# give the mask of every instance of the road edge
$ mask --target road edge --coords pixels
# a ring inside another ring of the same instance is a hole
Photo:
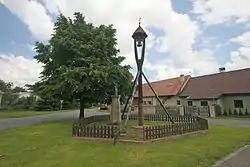
[[[213,165],[210,167],[218,167],[223,163],[227,161],[240,153],[246,149],[248,149],[250,146],[250,145],[246,145],[238,149],[232,153],[218,161]]]

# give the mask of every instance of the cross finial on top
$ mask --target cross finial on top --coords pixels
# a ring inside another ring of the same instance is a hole
[[[139,27],[141,23],[141,16],[139,19]]]

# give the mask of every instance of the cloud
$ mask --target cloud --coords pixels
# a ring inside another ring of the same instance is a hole
[[[241,47],[236,51],[231,52],[230,59],[230,61],[226,63],[226,67],[229,69],[238,69],[245,68],[249,67],[250,63],[250,31],[248,31],[237,37],[231,39],[230,41],[233,42],[237,43],[241,45]]]
[[[176,65],[176,60],[170,57],[163,60],[160,60],[153,64],[146,60],[145,63],[144,68],[148,70],[151,70],[156,72],[156,77],[153,79],[159,80],[167,78],[176,77],[182,74],[195,76],[196,75],[207,74],[212,73],[216,71],[220,65],[217,62],[215,58],[214,53],[210,50],[203,50],[199,51],[196,51],[186,57],[181,58],[187,63],[180,66]]]
[[[237,37],[230,40],[232,42],[238,43],[246,47],[250,47],[250,31],[246,32],[243,34]]]
[[[174,61],[171,59],[165,59],[164,61],[160,61],[156,63],[158,65],[155,65],[150,62],[146,59],[144,64],[144,68],[148,70],[149,71],[154,71],[156,72],[156,76],[154,78],[150,78],[150,81],[166,79],[166,78],[170,78],[180,76],[178,75],[183,74],[188,75],[193,74],[193,69],[188,69],[183,68],[177,69],[174,64]]]
[[[193,11],[191,12],[198,14],[198,19],[204,22],[208,25],[222,24],[241,24],[245,25],[246,29],[249,28],[250,14],[249,5],[250,7],[250,0],[241,0],[237,1],[233,0],[230,1],[226,0],[192,0],[193,4]],[[233,70],[238,69],[245,68],[249,67],[250,63],[250,31],[236,37],[228,40],[225,44],[217,45],[214,47],[218,48],[222,46],[227,45],[231,42],[236,43],[242,46],[236,50],[231,52],[228,61],[224,65],[227,70]],[[226,56],[228,55],[223,55]]]
[[[197,22],[191,20],[188,14],[181,14],[174,11],[170,0],[159,0],[151,1],[139,0],[135,1],[129,0],[124,0],[120,1],[112,0],[103,1],[99,0],[88,0],[84,1],[78,0],[74,0],[74,3],[68,0],[58,1],[43,0],[46,8],[52,13],[58,14],[58,7],[61,12],[67,16],[71,16],[76,11],[83,12],[86,16],[87,20],[96,24],[113,24],[117,30],[117,35],[119,47],[121,54],[127,58],[125,62],[135,66],[135,63],[133,49],[133,44],[131,36],[137,26],[138,18],[142,16],[142,25],[145,27],[153,27],[162,31],[164,35],[159,37],[154,36],[153,32],[147,31],[149,36],[147,40],[147,50],[153,48],[160,52],[170,55],[170,61],[168,57],[163,57],[161,61],[153,66],[156,68],[150,68],[155,70],[160,78],[168,76],[179,75],[180,72],[187,69],[195,70],[202,74],[208,72],[208,70],[199,64],[206,64],[212,63],[212,67],[216,66],[217,64],[213,54],[202,51],[194,51],[193,47],[200,32],[199,27]],[[161,62],[171,62],[171,66],[172,70],[164,70],[164,63]]]
[[[205,74],[215,72],[221,66],[216,59],[214,51],[206,48],[207,42],[202,41],[200,50],[195,50],[193,46],[199,43],[198,38],[202,39],[202,33],[199,26],[199,21],[191,19],[189,15],[177,13],[173,9],[171,0],[139,0],[135,1],[129,0],[105,0],[49,0],[21,0],[17,1],[11,0],[3,0],[5,5],[27,25],[34,36],[43,40],[49,38],[53,28],[53,22],[48,14],[59,14],[59,11],[70,18],[74,12],[81,12],[85,15],[88,22],[92,22],[96,25],[105,24],[113,24],[117,31],[118,45],[121,55],[126,57],[125,63],[135,66],[133,43],[131,36],[138,25],[138,18],[142,16],[142,23],[143,27],[152,27],[164,33],[160,36],[156,36],[153,31],[146,30],[149,36],[147,40],[147,52],[154,53],[160,52],[167,57],[162,56],[159,60],[156,57],[154,63],[150,62],[148,56],[156,56],[147,54],[144,67],[148,70],[155,71],[157,79],[165,79],[163,78],[178,76],[183,73],[187,74],[191,73],[195,75]],[[199,15],[199,19],[209,24],[216,24],[230,21],[233,17],[238,22],[245,22],[249,20],[249,11],[247,7],[250,1],[248,0],[241,0],[241,3],[232,1],[214,0],[193,0],[193,12]],[[231,60],[227,64],[228,67],[236,67],[235,62],[235,58],[231,56]],[[243,50],[236,51],[242,56]],[[236,39],[238,41],[245,39]]]
[[[35,1],[25,0],[2,0],[2,3],[14,14],[27,25],[32,34],[38,39],[41,40],[47,40],[50,36],[53,30],[53,23],[51,19],[46,13],[46,9],[39,3]]]
[[[228,22],[234,20],[238,23],[245,23],[249,21],[250,21],[250,9],[249,11],[250,1],[248,0],[199,0],[192,0],[193,4],[193,10],[192,12],[200,15],[200,19],[208,24],[216,24]]]
[[[38,63],[37,62],[37,61],[33,59],[29,59],[25,58],[22,56],[17,56],[10,54],[9,55],[3,54],[0,53],[0,73],[1,79],[3,79],[5,81],[12,82],[16,85],[19,86],[23,86],[26,84],[32,84],[38,80],[39,75],[42,70],[42,65]]]

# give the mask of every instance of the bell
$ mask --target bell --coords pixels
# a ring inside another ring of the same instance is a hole
[[[142,41],[140,39],[137,44],[138,47],[141,47],[142,45]]]

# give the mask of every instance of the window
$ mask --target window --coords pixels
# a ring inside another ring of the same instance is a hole
[[[202,106],[208,106],[208,102],[206,101],[201,101],[200,104]]]
[[[177,100],[177,105],[180,105],[180,100]]]
[[[193,106],[193,102],[192,101],[188,101],[188,106]]]
[[[148,101],[148,104],[151,105],[153,103],[150,101]]]
[[[148,101],[143,101],[143,104],[146,105],[146,102]]]
[[[243,108],[243,101],[241,100],[234,100],[234,107],[237,108]]]

